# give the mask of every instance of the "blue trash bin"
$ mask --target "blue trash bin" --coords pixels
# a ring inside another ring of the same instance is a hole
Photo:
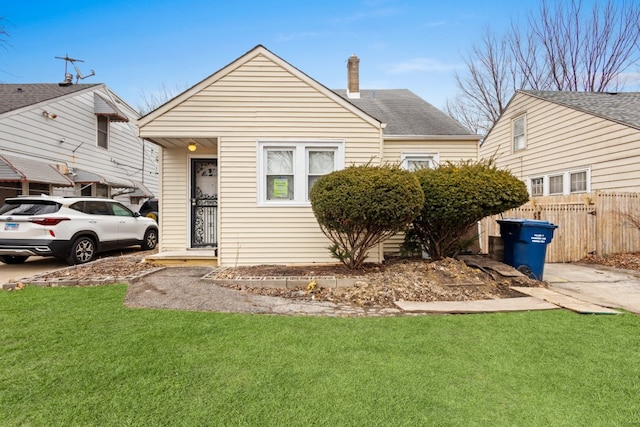
[[[554,231],[558,226],[545,221],[524,219],[503,219],[498,221],[503,242],[504,254],[504,263],[512,266],[529,277],[538,280],[543,280],[544,269],[546,254],[546,247],[553,240]]]

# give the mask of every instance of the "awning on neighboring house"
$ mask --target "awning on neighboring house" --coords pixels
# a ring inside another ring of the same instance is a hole
[[[110,118],[110,121],[121,122],[128,122],[129,120],[126,114],[119,109],[115,103],[107,97],[102,95],[98,93],[94,93],[94,111],[96,115],[107,116]]]
[[[84,184],[92,184],[94,183],[106,185],[117,188],[126,188],[135,189],[136,187],[132,181],[115,177],[104,176],[91,172],[76,168],[75,168],[73,172],[73,179],[75,183]]]
[[[152,192],[145,186],[140,182],[136,181],[132,181],[136,188],[133,192],[126,194],[130,197],[135,198],[153,198],[154,196]]]
[[[51,164],[41,161],[19,157],[11,155],[2,154],[0,157],[0,182],[29,182],[49,184],[56,186],[69,187],[74,186],[74,183]]]

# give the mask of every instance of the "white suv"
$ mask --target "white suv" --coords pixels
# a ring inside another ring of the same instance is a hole
[[[144,250],[154,249],[158,241],[158,231],[157,224],[153,219],[142,217],[117,201],[111,199],[87,197],[22,196],[14,198],[7,198],[0,210],[0,261],[9,264],[23,263],[30,256],[51,256],[65,259],[70,265],[90,262],[99,252],[139,245]]]

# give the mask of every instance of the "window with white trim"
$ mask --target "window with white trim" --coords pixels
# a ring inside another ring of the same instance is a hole
[[[513,151],[518,151],[523,149],[526,147],[525,128],[526,127],[525,116],[520,116],[512,121],[512,131]]]
[[[110,122],[109,117],[102,115],[97,115],[97,145],[103,148],[108,149],[109,137],[109,128]]]
[[[433,153],[411,152],[401,153],[401,164],[402,168],[412,171],[425,168],[429,169],[434,168],[438,160],[437,159],[438,155]]]
[[[590,192],[590,169],[582,169],[580,170],[572,170],[539,177],[529,178],[529,187],[531,196],[566,195],[576,193]]]
[[[531,196],[542,196],[544,193],[544,178],[542,177],[538,177],[536,178],[531,178],[530,183],[531,181],[530,187],[531,185]]]
[[[587,192],[587,171],[581,171],[579,172],[570,172],[570,192],[572,193],[583,192]]]
[[[564,192],[564,176],[562,175],[552,175],[554,176],[549,176],[549,194],[552,195],[563,194]]]
[[[325,174],[344,168],[344,141],[258,141],[258,199],[260,205],[282,205],[309,204],[309,191],[316,181]]]

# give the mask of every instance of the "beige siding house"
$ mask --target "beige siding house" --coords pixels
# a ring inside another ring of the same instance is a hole
[[[351,99],[358,90],[342,95],[325,87],[262,46],[257,47],[138,121],[139,135],[162,146],[160,176],[160,242],[158,258],[211,262],[221,265],[300,264],[335,262],[328,250],[329,242],[318,226],[308,200],[308,190],[318,176],[349,165],[403,160],[410,166],[451,158],[477,158],[478,138],[456,123],[456,132],[432,137],[433,143],[424,145],[425,135],[395,135],[387,146],[386,118],[376,116]],[[382,261],[384,254],[382,247],[370,254],[371,261]]]
[[[509,170],[525,182],[532,196],[546,196],[588,193],[594,191],[640,192],[640,93],[600,93],[533,91],[517,91],[504,112],[487,136],[480,149],[481,158],[495,157],[498,166]]]

